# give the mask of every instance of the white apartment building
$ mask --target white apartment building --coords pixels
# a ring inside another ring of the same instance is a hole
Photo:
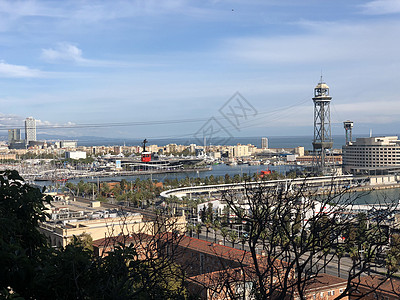
[[[246,145],[236,144],[238,145],[234,146],[230,149],[232,152],[232,157],[243,157],[250,156],[249,147],[250,146]]]
[[[263,136],[261,143],[262,144],[261,147],[262,149],[266,149],[269,148],[268,143],[268,138],[264,137]]]
[[[86,152],[82,151],[66,151],[65,154],[65,158],[68,159],[73,159],[77,160],[82,159],[86,159],[87,155]]]
[[[400,142],[397,136],[387,136],[383,137],[357,138],[355,142],[351,142],[347,145],[343,147],[343,170],[345,173],[379,175],[400,172]]]
[[[33,117],[29,117],[25,119],[25,140],[26,144],[29,144],[30,141],[36,141],[36,121]]]

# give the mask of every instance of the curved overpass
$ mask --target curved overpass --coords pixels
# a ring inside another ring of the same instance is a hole
[[[207,193],[209,194],[229,190],[235,190],[242,191],[246,188],[253,188],[262,186],[265,187],[282,187],[286,189],[291,186],[296,185],[304,185],[308,187],[321,187],[335,185],[349,186],[354,184],[358,184],[368,179],[367,177],[353,177],[353,175],[343,175],[341,176],[333,176],[317,177],[303,178],[289,179],[265,181],[241,183],[198,186],[194,186],[178,188],[165,191],[160,194],[161,197],[166,198],[175,196],[180,198],[186,195]]]

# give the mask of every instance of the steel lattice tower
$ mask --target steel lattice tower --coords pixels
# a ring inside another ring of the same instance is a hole
[[[330,111],[330,104],[332,97],[329,96],[329,86],[322,81],[322,75],[321,77],[320,83],[318,83],[314,90],[314,96],[312,99],[314,103],[314,138],[313,143],[314,167],[316,172],[326,174],[327,172],[325,157],[326,157],[326,150],[332,148],[333,144],[331,134]]]
[[[352,134],[353,122],[348,120],[344,122],[345,135],[346,139],[346,145],[348,145],[352,143]]]

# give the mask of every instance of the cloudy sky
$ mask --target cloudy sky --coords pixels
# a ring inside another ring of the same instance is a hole
[[[5,129],[22,127],[24,118],[32,116],[38,120],[38,133],[53,133],[69,135],[88,135],[131,138],[184,137],[195,135],[209,126],[221,127],[224,134],[238,136],[312,135],[313,111],[312,94],[322,72],[324,81],[331,87],[331,115],[333,134],[343,134],[343,121],[349,119],[355,122],[354,132],[366,135],[370,132],[396,134],[400,132],[400,103],[399,99],[400,65],[400,0],[302,0],[209,0],[65,1],[4,1],[0,0],[0,130],[0,135],[5,134]],[[229,115],[227,108],[233,109]]]

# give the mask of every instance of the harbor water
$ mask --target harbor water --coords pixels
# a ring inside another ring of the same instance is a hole
[[[237,174],[241,175],[246,174],[250,176],[255,173],[259,173],[263,170],[269,170],[284,174],[296,169],[299,166],[291,165],[268,165],[270,166],[264,165],[252,166],[245,164],[244,165],[230,166],[223,164],[214,165],[210,171],[196,172],[187,172],[171,173],[129,176],[117,176],[101,178],[95,178],[72,179],[68,181],[76,184],[81,180],[95,183],[100,182],[121,181],[123,178],[129,182],[134,181],[138,178],[143,180],[146,179],[156,180],[162,182],[167,179],[171,180],[176,179],[180,180],[186,178],[203,178],[211,176],[217,177],[221,176],[223,177],[227,174],[231,177]],[[397,203],[400,198],[400,188],[394,188],[392,189],[376,190],[351,193],[351,196],[354,200],[354,204],[374,204]],[[44,181],[40,182],[36,182],[37,185],[51,187],[49,186],[54,186],[54,182],[48,181]],[[63,186],[60,182],[58,186]]]

